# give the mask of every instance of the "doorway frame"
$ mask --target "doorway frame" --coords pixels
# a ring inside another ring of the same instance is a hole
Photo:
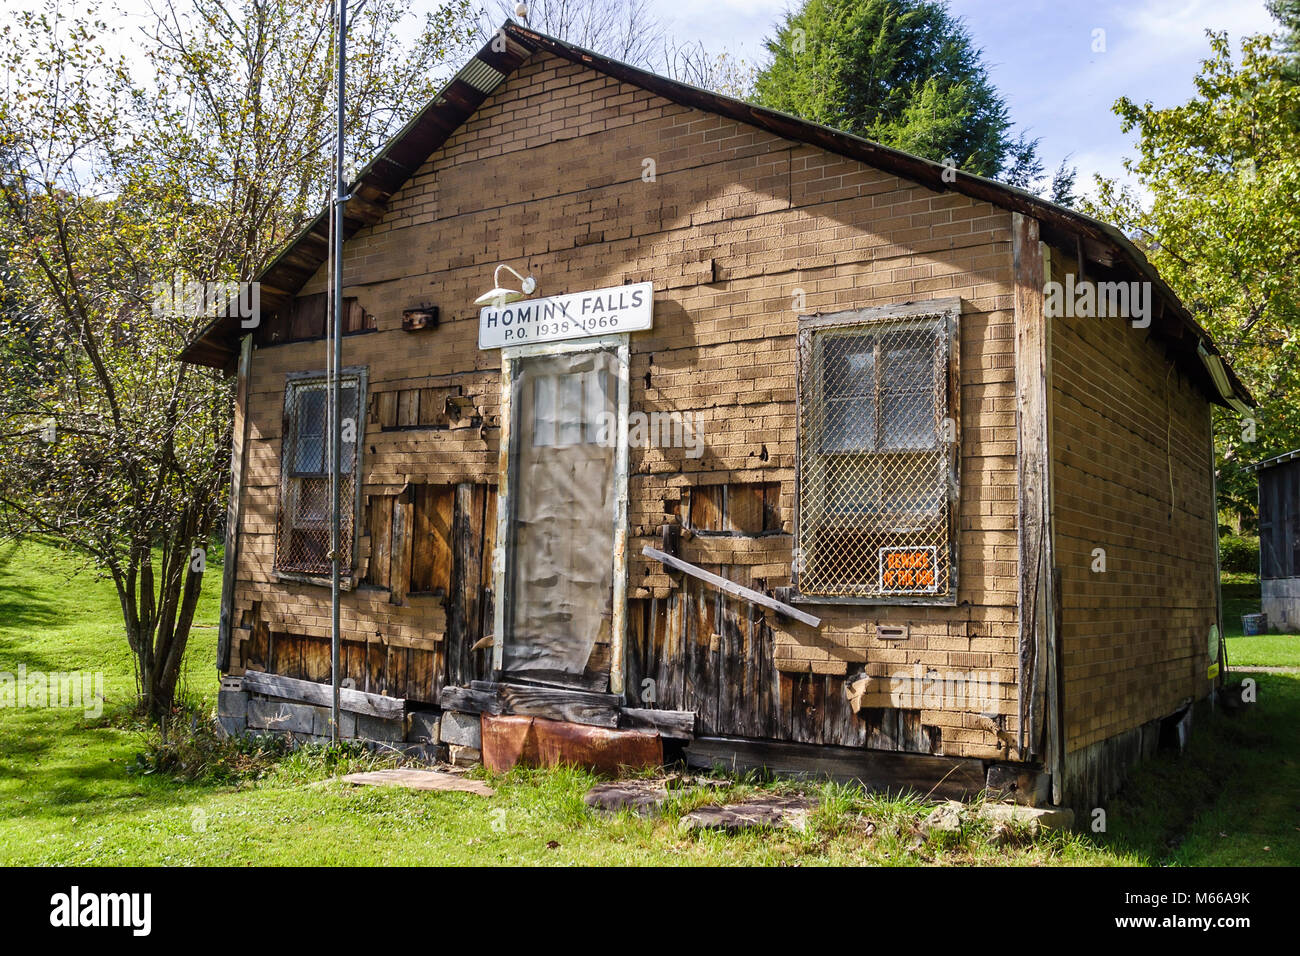
[[[609,692],[619,696],[624,694],[624,653],[626,634],[627,546],[628,539],[627,516],[629,456],[628,442],[630,345],[628,332],[553,342],[502,347],[501,355],[500,435],[499,439],[497,525],[492,561],[493,587],[493,671],[499,679],[503,666],[507,570],[512,494],[511,452],[514,440],[512,392],[517,360],[527,358],[613,348],[617,361],[617,378],[613,534],[613,572],[611,618]]]

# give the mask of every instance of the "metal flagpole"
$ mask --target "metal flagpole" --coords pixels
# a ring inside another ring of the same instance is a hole
[[[332,688],[331,741],[338,743],[340,722],[340,676],[341,636],[340,632],[341,524],[340,504],[341,462],[340,380],[342,345],[343,272],[342,263],[344,190],[344,145],[347,0],[338,0],[337,49],[337,117],[335,163],[336,182],[332,213],[333,295],[332,353],[328,378],[329,396],[329,436],[331,513],[331,678]]]

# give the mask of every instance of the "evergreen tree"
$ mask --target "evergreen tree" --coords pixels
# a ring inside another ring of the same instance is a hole
[[[800,9],[790,13],[765,46],[772,60],[756,77],[755,96],[761,104],[941,162],[950,160],[963,170],[1028,188],[1042,176],[1036,141],[1012,137],[1007,105],[990,81],[986,67],[964,24],[948,12],[946,3],[929,0],[806,0]]]

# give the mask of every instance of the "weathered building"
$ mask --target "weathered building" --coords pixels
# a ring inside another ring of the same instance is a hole
[[[344,267],[345,417],[356,421],[344,458],[348,572],[343,607],[342,676],[352,690],[349,732],[397,735],[401,715],[460,747],[478,742],[477,713],[526,715],[688,739],[692,762],[817,771],[952,794],[1015,781],[1026,799],[1096,799],[1154,739],[1155,727],[1212,691],[1207,636],[1219,623],[1210,406],[1250,401],[1212,343],[1136,249],[1116,229],[1028,194],[810,123],[694,89],[508,24],[359,177],[348,204]],[[327,222],[322,213],[262,274],[262,320],[251,332],[230,318],[214,322],[183,356],[239,375],[220,663],[249,727],[322,734],[321,708],[278,706],[331,677],[324,404]],[[538,279],[537,298],[476,307],[500,262]]]
[[[1270,629],[1291,632],[1300,631],[1300,449],[1259,462],[1255,467],[1258,480],[1258,512],[1259,520],[1261,609],[1267,617]]]

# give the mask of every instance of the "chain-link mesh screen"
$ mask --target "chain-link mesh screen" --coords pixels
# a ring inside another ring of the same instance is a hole
[[[276,570],[308,574],[330,573],[331,515],[328,434],[328,412],[329,394],[324,379],[290,382],[286,389],[280,492],[277,527]],[[341,447],[340,520],[340,549],[342,553],[342,571],[351,571],[355,500],[355,482],[358,381],[354,378],[341,378],[340,409],[344,440]]]
[[[795,566],[801,594],[853,597],[947,594],[950,580],[948,446],[954,429],[947,417],[947,330],[943,317],[876,324],[838,325],[806,329],[800,334],[800,453],[798,539]]]

